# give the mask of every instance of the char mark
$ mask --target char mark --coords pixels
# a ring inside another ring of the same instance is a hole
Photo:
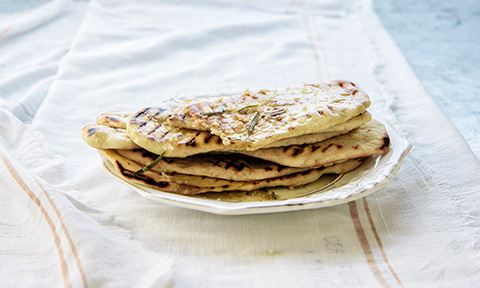
[[[117,118],[113,116],[107,116],[106,118],[113,122],[117,122],[117,123],[121,121]]]
[[[384,136],[386,137],[383,137],[383,144],[380,148],[380,150],[385,150],[389,147],[390,143],[390,140],[388,136]]]
[[[214,135],[210,133],[206,138],[205,136],[204,143],[208,143],[211,139],[213,136]]]
[[[156,133],[154,132],[158,130],[158,127],[159,129],[161,125],[157,125],[159,126],[156,126],[153,130],[148,133],[148,135],[150,135],[154,133]]]
[[[311,152],[314,152],[319,148],[321,147],[318,145],[312,145],[311,148]]]
[[[154,186],[161,188],[165,188],[169,186],[170,184],[169,182],[163,181],[156,181],[152,178],[142,174],[133,175],[134,172],[130,170],[124,168],[119,161],[116,161],[116,165],[120,171],[121,174],[127,178],[137,180],[149,185]]]
[[[229,169],[231,167],[237,171],[241,171],[248,166],[244,163],[238,162],[234,160],[230,159],[230,161],[228,161],[226,167],[225,165],[225,169]]]
[[[168,130],[158,141],[162,141],[164,138],[164,136],[165,138],[167,134],[168,136],[169,132]]]
[[[291,156],[296,156],[304,152],[304,147],[297,147],[299,148],[294,148],[294,150]]]
[[[88,134],[89,137],[96,133],[97,129],[96,131],[96,128],[91,128],[87,130]]]
[[[307,170],[299,173],[303,176],[305,176],[311,173],[313,171],[311,170]]]
[[[144,158],[148,158],[154,160],[159,156],[155,154],[146,150],[143,150],[142,157]]]
[[[321,152],[325,153],[330,147],[334,145],[335,144],[330,144],[321,150],[323,151]]]
[[[188,142],[185,144],[188,146],[195,147],[196,145],[195,140],[196,138],[195,137],[193,138]]]

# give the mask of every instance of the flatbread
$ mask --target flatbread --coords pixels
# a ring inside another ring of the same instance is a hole
[[[113,150],[98,150],[100,154],[104,159],[112,164],[114,168],[121,178],[133,183],[145,185],[162,191],[180,194],[191,195],[209,192],[238,191],[251,191],[268,187],[285,186],[292,187],[304,185],[318,180],[323,175],[329,173],[342,174],[357,168],[362,163],[362,159],[355,159],[327,167],[322,167],[301,172],[287,175],[281,177],[255,181],[235,181],[213,178],[180,174],[174,174],[158,173],[151,170],[139,175],[132,174],[143,167],[137,163],[121,156]]]
[[[132,140],[140,146],[151,152],[159,155],[165,152],[165,157],[185,157],[197,154],[217,151],[230,152],[245,151],[245,146],[241,143],[233,144],[228,146],[224,144],[221,138],[206,131],[197,131],[188,129],[171,127],[166,121],[170,116],[171,111],[161,108],[143,108],[133,115],[127,124],[127,131]],[[343,123],[330,127],[327,132],[310,134],[282,139],[278,141],[271,142],[267,147],[278,147],[290,145],[294,145],[314,143],[345,133],[354,129],[371,120],[371,114],[367,113],[363,113],[354,117]]]
[[[368,112],[363,113],[350,119],[343,123],[333,126],[329,128],[324,132],[319,133],[307,134],[295,137],[285,138],[271,143],[263,148],[284,147],[294,145],[299,145],[317,143],[340,135],[345,134],[359,127],[364,124],[368,123],[372,119],[372,115]]]
[[[293,167],[301,167],[305,168],[322,166],[344,160],[373,156],[385,153],[390,148],[390,140],[386,129],[384,125],[376,120],[373,120],[346,134],[342,135],[317,143],[305,145],[294,145],[285,147],[261,149],[254,151],[241,151],[238,153],[274,162],[283,165]]]
[[[250,157],[248,156],[234,153],[230,154],[201,154],[195,155],[185,158],[173,158],[163,157],[151,170],[161,173],[177,173],[201,176],[238,181],[248,181],[265,179],[278,177],[307,170],[307,168],[294,168],[276,164],[272,162]],[[143,149],[130,149],[126,150],[117,150],[116,153],[143,166],[147,166],[153,162],[159,156]]]
[[[133,115],[127,124],[127,132],[131,139],[138,145],[151,152],[157,154],[164,154],[165,157],[186,157],[192,155],[214,151],[221,151],[225,149],[220,138],[204,131],[196,131],[187,129],[170,127],[166,122],[169,116],[170,111],[163,108],[144,108]]]
[[[127,133],[125,129],[118,128],[114,128],[107,126],[94,124],[86,126],[82,129],[82,138],[89,146],[100,149],[130,149],[141,148],[133,142]]]
[[[224,146],[235,146],[242,145],[245,150],[250,151],[265,147],[274,141],[308,134],[326,132],[331,127],[343,123],[352,118],[365,112],[370,105],[370,101],[368,95],[353,83],[348,81],[339,80],[328,83],[311,85],[307,84],[300,86],[269,90],[247,91],[241,95],[206,98],[199,100],[184,101],[173,111],[168,119],[168,124],[173,127],[203,131],[208,131],[222,139]]]
[[[123,111],[114,111],[110,112],[107,112],[102,114],[96,118],[96,124],[116,128],[126,129],[126,126],[128,121],[131,117],[133,114],[133,112]]]

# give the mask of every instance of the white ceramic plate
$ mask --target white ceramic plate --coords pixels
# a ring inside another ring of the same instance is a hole
[[[400,168],[402,162],[411,149],[411,145],[397,133],[381,118],[373,117],[385,125],[389,134],[392,148],[385,154],[367,159],[361,166],[350,172],[339,175],[325,175],[315,182],[296,189],[282,188],[271,188],[251,193],[244,192],[210,193],[198,196],[188,196],[164,192],[144,186],[127,182],[120,177],[108,161],[104,161],[106,171],[131,187],[141,195],[156,202],[186,208],[223,215],[238,215],[292,211],[333,206],[349,202],[366,196],[381,188],[385,187]]]

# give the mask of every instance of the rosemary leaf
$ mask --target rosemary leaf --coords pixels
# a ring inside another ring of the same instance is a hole
[[[155,159],[152,163],[145,167],[133,173],[132,175],[137,175],[142,174],[150,170],[155,166],[158,164],[158,163],[163,157],[167,150],[166,148],[165,151]]]
[[[225,110],[211,112],[205,113],[198,113],[203,116],[207,116],[218,115],[223,113],[229,110],[227,109],[223,109]]]
[[[256,124],[257,124],[258,120],[260,117],[260,112],[257,112],[254,117],[252,121],[249,126],[248,130],[247,131],[247,137],[249,137],[252,133]]]
[[[282,114],[286,112],[286,109],[283,109],[283,110],[275,112],[269,113],[266,115],[271,116],[276,116]]]
[[[256,104],[254,105],[249,105],[242,108],[237,111],[238,112],[242,111],[249,108],[257,107],[260,105]]]

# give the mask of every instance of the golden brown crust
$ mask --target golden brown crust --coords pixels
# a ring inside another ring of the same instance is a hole
[[[345,122],[350,119],[365,112],[370,103],[368,95],[349,81],[334,81],[330,83],[289,87],[272,90],[247,91],[242,95],[215,97],[183,102],[172,113],[168,120],[169,126],[202,131],[208,131],[220,137],[225,145],[242,145],[246,151],[254,150],[267,146],[269,143],[283,139],[307,134],[325,132],[331,127]]]
[[[127,131],[132,140],[138,145],[155,154],[161,154],[166,150],[165,157],[186,157],[200,153],[215,152],[230,152],[245,151],[244,144],[239,142],[231,145],[225,145],[220,137],[213,134],[207,131],[199,131],[181,128],[171,127],[166,120],[170,116],[170,111],[160,108],[144,108],[133,114],[127,125]],[[343,123],[330,127],[326,132],[310,134],[294,137],[286,138],[269,143],[265,148],[314,143],[322,141],[348,132],[371,120],[371,114],[367,113],[363,113],[354,117]]]
[[[317,143],[305,145],[295,145],[284,147],[261,149],[254,151],[245,151],[240,153],[254,157],[274,162],[283,165],[293,167],[301,167],[305,168],[322,166],[344,160],[379,155],[385,153],[390,148],[390,142],[388,134],[383,124],[377,121],[373,120],[346,134],[342,135]]]

